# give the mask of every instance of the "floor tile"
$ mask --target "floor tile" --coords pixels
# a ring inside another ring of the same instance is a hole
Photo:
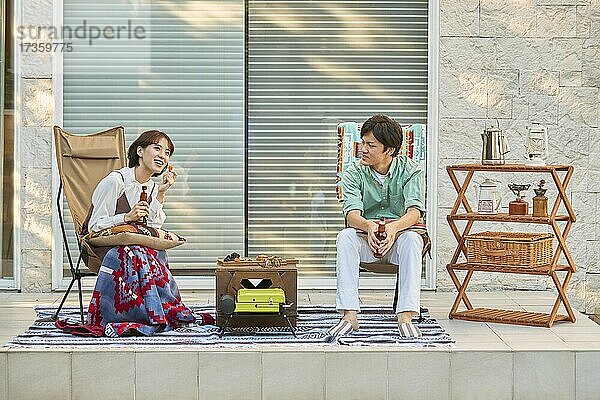
[[[134,397],[135,363],[135,353],[130,351],[126,352],[122,351],[104,351],[100,352],[74,352],[72,355],[72,385],[73,399],[81,400],[88,399],[116,399],[121,398],[125,399]]]
[[[326,352],[326,399],[361,399],[378,400],[387,398],[387,377],[386,375],[388,356],[386,352],[353,352]]]
[[[275,400],[284,399],[288,400],[323,399],[325,387],[325,352],[272,352],[264,351],[262,355],[262,399],[267,400]]]
[[[514,392],[516,400],[525,399],[529,400],[568,399],[574,398],[575,394],[575,353],[571,351],[557,351],[535,352],[523,351],[525,352],[514,352],[514,373],[515,379]]]
[[[491,399],[499,400],[506,399],[512,399],[513,375],[513,355],[509,352],[492,352],[459,351],[451,353],[451,384],[452,398],[461,400],[478,399],[486,400]]]
[[[8,381],[7,356],[7,352],[0,351],[0,400],[8,400]]]
[[[390,352],[388,355],[388,389],[389,387],[388,399],[392,400],[397,399],[426,400],[434,399],[439,400],[450,399],[450,352]]]
[[[48,400],[69,400],[71,392],[71,354],[67,352],[25,352],[8,352],[8,399],[31,400],[43,399]],[[88,365],[88,371],[92,368]]]
[[[197,400],[198,396],[198,354],[194,352],[167,352],[145,351],[135,353],[135,395],[137,399],[152,400],[162,400],[170,398],[180,400]]]
[[[222,351],[220,352],[199,352],[199,391],[201,400],[217,399],[222,400],[261,400],[261,355],[259,351]]]
[[[576,352],[576,381],[575,388],[577,400],[597,400],[600,393],[600,379],[598,379],[600,368],[600,351],[593,352]]]

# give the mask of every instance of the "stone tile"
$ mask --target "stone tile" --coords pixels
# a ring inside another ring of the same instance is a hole
[[[537,35],[545,37],[576,37],[577,29],[576,17],[577,15],[575,6],[543,6],[536,8],[537,12]]]
[[[600,342],[600,331],[593,333],[585,332],[587,333],[571,332],[556,332],[557,336],[561,338],[564,342]]]
[[[558,93],[560,75],[557,71],[543,70],[539,70],[529,71],[525,70],[520,72],[520,94],[531,94],[551,96],[556,96]]]
[[[22,77],[29,79],[51,78],[52,74],[52,52],[39,52],[25,51],[21,53],[22,67]],[[48,43],[52,43],[52,40],[44,41],[38,40],[33,42],[36,43],[42,44]]]
[[[529,95],[529,116],[532,121],[539,122],[543,124],[557,124],[558,122],[559,101],[557,96],[551,96],[541,94],[543,95]]]
[[[262,396],[263,400],[276,399],[323,399],[325,387],[325,352],[271,352],[265,351],[262,355]]]
[[[28,268],[22,267],[21,272],[21,290],[25,292],[49,292],[51,289],[51,268],[36,268],[38,267]],[[24,251],[24,253],[30,252],[32,251]],[[35,252],[39,250],[31,250]]]
[[[536,14],[536,10],[535,5],[533,0],[529,0],[514,2],[508,2],[492,0],[480,0],[480,35],[486,37],[530,37],[536,35],[536,18],[531,16]]]
[[[135,394],[136,398],[147,400],[155,399],[160,400],[169,398],[185,400],[187,399],[194,400],[198,399],[198,354],[195,352],[137,352],[135,355]],[[159,384],[165,380],[165,374],[168,374],[168,384]],[[175,373],[167,373],[171,371]]]
[[[560,71],[559,86],[582,86],[582,71]]]
[[[481,134],[485,127],[485,119],[455,119],[445,118],[440,120],[439,140],[445,145],[439,147],[439,154],[441,158],[456,157],[475,157],[480,156],[481,150]],[[456,193],[444,168],[442,172],[443,180],[446,190],[452,194]],[[455,201],[450,194],[447,199],[449,205]]]
[[[513,375],[513,357],[512,353],[500,351],[494,352],[460,351],[456,351],[451,354],[451,372],[452,398],[464,400],[473,399],[512,399]]]
[[[532,38],[497,38],[497,64],[510,69],[528,70],[533,71],[538,70],[542,66],[546,69],[553,70],[557,63],[553,58],[552,49],[548,44],[548,39]],[[528,14],[527,18],[531,18]]]
[[[586,41],[583,46],[582,53],[582,85],[587,86],[592,86],[596,87],[600,86],[600,73],[597,68],[593,66],[597,66],[600,61],[600,46],[596,44],[597,45],[585,45],[589,43]]]
[[[490,118],[499,118],[499,119],[512,117],[512,109],[513,105],[512,101],[513,97],[512,95],[508,95],[488,93],[487,104],[487,117]]]
[[[49,170],[52,166],[52,160],[54,156],[52,152],[52,129],[49,127],[21,127],[20,134],[21,153],[20,151],[22,165],[34,168],[44,168]]]
[[[92,352],[87,351],[85,352],[74,352],[72,355],[72,391],[73,399],[101,399],[134,398],[135,367],[135,353],[126,351]]]
[[[386,352],[326,352],[326,398],[337,399],[347,398],[362,399],[387,399],[387,376],[383,371],[387,371],[387,358],[388,356]]]
[[[8,379],[7,356],[7,352],[0,351],[0,400],[8,400]],[[2,345],[2,341],[0,339],[0,346]]]
[[[545,351],[572,350],[571,346],[566,343],[562,341],[555,342],[547,341],[537,341],[534,339],[532,340],[525,340],[506,342],[507,346],[514,351]]]
[[[584,38],[589,38],[590,36],[591,27],[590,8],[586,5],[576,6],[577,33],[577,37]]]
[[[440,86],[439,90],[440,108],[440,118],[486,118],[487,98],[486,92],[487,82],[487,75],[486,71],[459,69],[442,65],[440,67]]]
[[[529,352],[526,351],[514,353],[514,399],[570,399],[575,397],[575,353],[570,351]]]
[[[584,5],[589,3],[589,0],[535,0],[535,4],[538,5]]]
[[[48,22],[52,20],[52,0],[22,0],[22,23],[26,26],[31,26],[34,28],[48,26]],[[27,37],[24,41],[31,39],[31,37]]]
[[[575,383],[576,389],[576,400],[594,400],[598,398],[598,393],[600,393],[600,381],[598,378],[598,371],[600,371],[600,352],[596,351],[589,352],[577,352],[575,356],[576,362],[576,379]]]
[[[47,399],[47,400],[70,399],[71,391],[71,355],[67,352],[19,352],[8,352],[8,399],[28,400]],[[88,364],[85,372],[89,374],[92,369]]]
[[[598,342],[573,342],[567,341],[565,342],[571,351],[600,351],[600,343]]]
[[[425,400],[434,399],[439,400],[450,399],[450,352],[424,352],[416,351],[414,352],[390,352],[388,356],[388,384],[389,390],[388,399],[406,399],[417,400],[421,399]],[[417,368],[406,368],[411,365],[419,367]]]
[[[54,104],[52,92],[52,83],[50,79],[22,79],[23,91],[23,126],[34,126],[39,127],[52,125],[54,114]]]
[[[487,83],[488,97],[492,94],[502,94],[519,95],[519,88],[520,74],[518,70],[514,69],[493,69],[488,71],[488,81]]]
[[[492,38],[476,38],[454,37],[442,37],[440,40],[440,53],[439,57],[441,65],[452,67],[459,70],[465,69],[465,67],[472,69],[491,69],[496,67],[495,59],[496,57],[496,39]],[[466,66],[464,60],[469,59],[468,67]]]
[[[486,342],[472,341],[464,341],[460,342],[457,340],[455,347],[456,351],[476,351],[487,352],[510,351],[511,349],[509,346],[500,340],[495,340]]]
[[[199,383],[200,399],[216,399],[231,400],[246,399],[250,400],[255,399],[261,399],[261,355],[259,351],[235,351],[229,352],[223,351],[215,352],[199,352]]]
[[[477,36],[479,33],[479,0],[442,0],[440,3],[440,36]]]
[[[583,63],[583,39],[575,38],[555,38],[551,40],[551,44],[553,61],[552,68],[559,70],[564,70],[581,71]]]

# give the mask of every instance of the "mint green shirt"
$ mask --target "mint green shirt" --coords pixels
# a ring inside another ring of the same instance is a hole
[[[425,211],[424,188],[424,172],[419,164],[405,156],[397,156],[393,160],[382,185],[374,176],[372,169],[368,166],[363,165],[358,161],[349,167],[344,173],[342,181],[342,188],[344,200],[343,205],[344,217],[352,210],[360,210],[363,217],[370,220],[377,219],[382,216],[386,218],[397,219],[403,216],[409,207],[413,207],[419,210],[422,217]]]

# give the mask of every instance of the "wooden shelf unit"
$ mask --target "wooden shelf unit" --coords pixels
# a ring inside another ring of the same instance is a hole
[[[566,321],[575,322],[575,316],[566,296],[566,290],[571,277],[576,269],[574,261],[566,245],[566,239],[572,225],[577,219],[566,194],[566,189],[573,173],[573,167],[564,165],[533,166],[518,164],[492,165],[473,164],[450,165],[446,168],[457,194],[456,200],[447,220],[457,241],[457,246],[447,269],[458,293],[449,314],[449,318],[484,322],[491,322],[535,326],[551,327],[556,321]],[[465,236],[469,234],[476,221],[542,224],[551,226],[558,243],[550,264],[534,268],[526,268],[507,265],[486,265],[463,263],[457,262],[462,253],[466,259]],[[465,194],[475,172],[511,172],[550,173],[558,192],[548,217],[535,217],[531,215],[511,215],[504,213],[490,215],[473,212],[466,198]],[[473,307],[466,293],[467,286],[474,272],[491,272],[550,276],[558,291],[558,296],[550,313],[537,313]],[[456,274],[457,269],[467,271],[462,283]],[[465,179],[460,183],[456,175],[458,171],[467,172]],[[466,221],[466,226],[462,232],[457,228],[456,221]],[[559,216],[558,211],[562,202],[568,214]],[[567,261],[567,265],[559,265],[558,260],[563,253]],[[558,315],[558,309],[562,303],[568,315]],[[563,281],[558,278],[557,271],[565,274]],[[467,310],[458,311],[461,302]],[[562,231],[557,222],[563,222],[565,225]],[[464,213],[457,212],[462,205]],[[561,180],[559,172],[565,174]]]

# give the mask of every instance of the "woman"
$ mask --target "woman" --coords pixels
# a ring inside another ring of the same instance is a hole
[[[168,267],[166,252],[138,245],[111,247],[104,256],[87,315],[87,326],[104,327],[104,332],[108,337],[139,333],[147,335],[173,329],[196,320],[191,310],[182,303],[177,285]],[[122,224],[133,223],[145,217],[148,226],[160,228],[167,217],[162,209],[166,193],[176,180],[176,172],[167,169],[169,160],[174,151],[174,146],[170,138],[163,132],[155,130],[142,133],[128,148],[128,166],[112,172],[100,181],[93,194],[88,226],[90,231],[96,231]],[[147,201],[139,201],[142,187],[146,185]],[[159,185],[149,178],[158,176],[166,170]],[[213,323],[211,315],[202,315],[204,323]]]

